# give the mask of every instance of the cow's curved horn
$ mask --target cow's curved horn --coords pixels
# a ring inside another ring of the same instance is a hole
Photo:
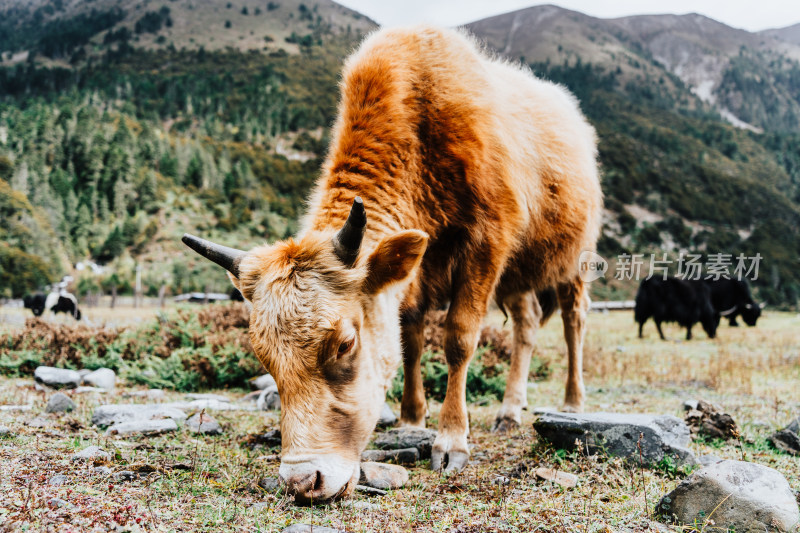
[[[357,259],[360,247],[365,231],[367,219],[363,202],[360,197],[355,197],[349,216],[342,228],[333,237],[332,242],[336,255],[346,266],[351,267]]]
[[[246,254],[246,252],[239,250],[216,244],[210,241],[185,233],[182,238],[182,242],[199,254],[206,258],[223,267],[236,277],[239,278],[239,264],[241,260]]]

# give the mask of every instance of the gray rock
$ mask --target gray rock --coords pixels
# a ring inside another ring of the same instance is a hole
[[[258,410],[280,410],[280,399],[277,386],[275,386],[262,390],[257,400],[256,404]]]
[[[779,450],[792,455],[800,455],[800,417],[798,417],[783,429],[773,433],[768,437],[768,441]]]
[[[257,390],[249,393],[244,396],[241,400],[241,401],[248,402],[257,402],[258,399],[261,394],[262,390]]]
[[[60,474],[56,475],[55,475],[49,479],[48,484],[54,486],[61,486],[67,483],[69,478],[65,475]]]
[[[728,531],[793,531],[800,521],[800,510],[790,487],[784,476],[775,470],[758,464],[726,460],[703,468],[679,483],[677,487],[661,499],[656,510],[656,514],[681,524],[690,524],[696,527],[711,519],[715,530]]]
[[[280,491],[280,482],[278,478],[274,477],[263,477],[258,482],[258,486],[267,491],[274,493]]]
[[[356,510],[367,511],[377,511],[381,509],[380,505],[372,502],[363,501],[363,500],[361,501],[353,501],[343,504],[346,506]]]
[[[108,390],[110,390],[114,388],[116,380],[116,375],[114,371],[108,368],[99,368],[83,377],[83,383],[92,386]]]
[[[401,466],[389,464],[372,462],[363,462],[361,465],[361,471],[359,484],[383,490],[397,489],[403,487],[408,481],[409,475],[406,469]]]
[[[697,457],[699,464],[703,466],[707,466],[715,464],[723,460],[715,455],[708,454],[710,455],[702,455]]]
[[[111,454],[101,449],[100,447],[92,445],[78,452],[74,453],[71,457],[72,461],[86,460],[103,461],[111,459]]]
[[[113,476],[115,481],[120,482],[132,481],[137,478],[137,474],[132,471],[123,470],[123,471],[116,472]]]
[[[184,421],[187,415],[182,411],[173,407],[161,405],[120,404],[118,405],[106,405],[98,406],[94,411],[92,416],[91,423],[100,427],[105,427],[117,423],[135,420],[147,420],[155,418],[170,418],[176,421]]]
[[[32,410],[33,406],[29,404],[30,405],[0,405],[0,412],[28,411]]]
[[[259,502],[250,506],[248,509],[252,511],[262,511],[260,510],[268,509],[274,505],[274,503],[270,502]]]
[[[92,370],[88,369],[81,369],[77,371],[81,376],[81,378],[82,378],[91,373],[92,373]]]
[[[436,437],[436,431],[423,428],[395,428],[379,434],[376,438],[374,443],[378,449],[391,449],[395,450],[411,448],[416,448],[419,452],[421,459],[425,459],[430,458],[433,444]]]
[[[12,435],[12,433],[11,429],[6,426],[2,425],[0,425],[0,437],[7,437]]]
[[[44,416],[37,416],[37,417],[27,422],[26,425],[30,427],[37,428],[45,428],[53,425],[53,421],[48,418]]]
[[[165,398],[165,391],[161,389],[150,389],[146,390],[134,391],[124,393],[122,397],[145,398],[151,400],[159,400]]]
[[[74,403],[65,393],[58,392],[51,396],[47,404],[45,411],[48,413],[62,413],[72,411],[75,407]]]
[[[107,476],[111,474],[112,472],[111,468],[110,468],[106,466],[98,466],[93,468],[93,472],[98,475]]]
[[[211,411],[223,411],[240,410],[251,411],[256,409],[252,405],[233,403],[229,401],[221,401],[211,398],[205,399],[198,399],[187,402],[173,402],[161,404],[161,406],[182,410],[193,410],[198,411],[202,410]]]
[[[355,490],[360,493],[364,494],[368,496],[385,496],[388,491],[380,489],[363,485],[356,485]]]
[[[304,524],[298,523],[283,529],[280,533],[346,533],[345,531],[329,527]]]
[[[76,388],[73,392],[74,394],[97,393],[106,393],[108,390],[97,387],[91,386],[81,386]]]
[[[168,418],[169,419],[134,420],[115,423],[107,429],[106,435],[113,435],[128,436],[137,435],[152,436],[178,430],[175,420]]]
[[[651,464],[658,463],[666,457],[672,457],[678,465],[693,464],[697,462],[692,452],[686,447],[690,441],[690,432],[685,423],[676,417],[665,415],[653,415],[609,413],[574,414],[570,413],[545,413],[534,423],[534,427],[541,436],[558,448],[574,449],[576,440],[580,443],[581,448],[593,453],[601,452],[638,461],[640,452],[637,445],[641,433],[641,456],[644,461]]]
[[[209,435],[217,435],[222,433],[222,429],[219,423],[214,418],[207,414],[203,413],[198,413],[186,420],[186,427],[194,433]]]
[[[374,462],[392,462],[397,464],[412,465],[419,461],[420,454],[418,448],[407,448],[396,450],[365,450],[361,456],[361,461]]]
[[[77,371],[45,366],[40,366],[35,369],[34,376],[35,381],[51,387],[58,388],[64,387],[67,388],[77,388],[81,383],[81,376]]]
[[[384,403],[377,424],[380,427],[387,427],[394,426],[397,422],[397,417],[392,410],[388,403]]]
[[[216,394],[206,393],[187,393],[184,397],[194,400],[214,400],[218,402],[230,402],[230,399],[224,396]]]
[[[274,387],[277,387],[276,383],[274,378],[268,373],[252,379],[250,381],[251,386],[256,390],[262,390]]]

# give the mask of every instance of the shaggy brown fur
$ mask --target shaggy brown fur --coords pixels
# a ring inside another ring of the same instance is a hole
[[[578,411],[583,407],[582,344],[588,297],[578,274],[578,256],[582,250],[593,250],[598,236],[602,201],[595,159],[595,136],[572,97],[562,88],[533,78],[528,72],[484,56],[470,40],[457,32],[427,27],[381,31],[369,37],[344,67],[340,108],[329,155],[313,195],[300,238],[254,250],[242,260],[240,279],[234,281],[254,306],[250,332],[255,351],[279,383],[284,409],[282,427],[290,452],[322,450],[354,458],[366,443],[378,414],[372,402],[379,404],[399,358],[401,320],[406,383],[401,412],[404,424],[424,425],[426,407],[419,368],[425,313],[449,303],[444,347],[450,370],[432,465],[458,470],[466,463],[468,427],[465,398],[465,374],[491,297],[509,309],[515,324],[511,376],[498,421],[499,430],[519,421],[519,410],[525,406],[525,385],[535,331],[544,315],[535,292],[555,288],[562,315],[570,360],[565,406]],[[353,269],[340,264],[333,252],[329,238],[344,224],[355,196],[363,198],[368,220],[361,256]],[[356,347],[338,358],[332,347],[353,337]],[[326,364],[347,368],[336,380],[327,377]]]

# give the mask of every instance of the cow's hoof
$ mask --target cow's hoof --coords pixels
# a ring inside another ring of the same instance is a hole
[[[584,411],[583,406],[584,405],[578,404],[566,404],[562,407],[561,411],[567,413],[581,413]]]
[[[516,429],[520,426],[519,422],[509,417],[499,417],[495,419],[492,429],[493,432],[501,434],[507,433]]]
[[[431,458],[431,468],[435,471],[441,471],[446,475],[455,474],[461,472],[467,464],[469,457],[469,453],[454,451],[446,452],[434,449]]]

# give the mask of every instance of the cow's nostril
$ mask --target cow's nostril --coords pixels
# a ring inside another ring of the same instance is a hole
[[[316,471],[315,474],[316,478],[313,484],[313,489],[316,493],[322,489],[323,481],[323,477],[321,473],[322,472]]]

